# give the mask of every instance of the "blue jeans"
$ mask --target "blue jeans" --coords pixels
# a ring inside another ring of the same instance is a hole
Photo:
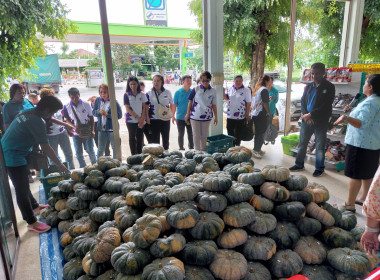
[[[66,162],[69,164],[69,169],[75,169],[75,166],[73,160],[73,153],[71,147],[70,140],[66,130],[61,133],[57,135],[49,136],[48,137],[49,143],[59,159],[61,160],[59,156],[58,149],[58,145],[59,145],[64,154]],[[51,164],[51,160],[49,159],[50,164]]]
[[[325,167],[324,163],[325,159],[326,142],[327,124],[316,123],[313,125],[309,125],[305,122],[302,122],[301,127],[300,136],[297,155],[295,163],[296,166],[302,168],[304,167],[304,161],[306,154],[308,142],[313,134],[315,135],[316,155],[315,165],[315,169],[319,171],[324,171]]]
[[[113,131],[98,131],[98,149],[97,158],[100,159],[98,158],[104,155],[104,154],[107,142],[109,140],[110,143],[113,151],[113,158],[116,158],[114,142],[114,138]]]
[[[88,153],[90,158],[91,164],[95,164],[96,162],[96,156],[94,150],[94,143],[93,138],[89,138],[85,139],[81,138],[77,135],[75,135],[71,138],[73,138],[74,147],[76,152],[76,156],[80,165],[80,169],[81,168],[87,165],[86,164],[83,154],[83,146],[85,146],[85,149],[87,153]]]

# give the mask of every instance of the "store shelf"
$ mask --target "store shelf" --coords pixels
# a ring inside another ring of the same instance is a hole
[[[326,158],[325,159],[325,163],[326,163],[330,164],[335,165],[337,172],[344,170],[345,165],[345,161],[333,161]],[[316,157],[316,156],[312,154],[306,153],[306,155],[307,157],[315,159]],[[298,151],[297,148],[292,148],[291,151],[295,154],[297,154]]]

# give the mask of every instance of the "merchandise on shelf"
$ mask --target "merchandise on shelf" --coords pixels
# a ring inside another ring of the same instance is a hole
[[[352,70],[352,68],[339,67],[336,73],[336,82],[351,82]]]
[[[327,68],[326,71],[327,75],[326,73],[327,80],[329,80],[331,82],[336,82],[337,80],[337,72],[339,68],[335,67],[333,68]]]
[[[339,94],[335,96],[333,103],[333,108],[337,109],[341,109],[342,110],[345,106],[350,104],[350,103],[354,97],[353,96],[349,94],[345,94],[339,93]]]

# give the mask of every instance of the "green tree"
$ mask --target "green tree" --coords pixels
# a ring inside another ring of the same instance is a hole
[[[65,58],[67,54],[66,54],[69,49],[69,45],[64,42],[63,43],[60,49],[61,49],[62,53],[61,55],[63,59],[64,58]]]
[[[194,53],[194,57],[187,58],[188,66],[189,68],[196,69],[194,68],[198,67],[198,69],[203,69],[203,46],[199,46],[198,48],[195,48],[191,51]]]
[[[97,57],[95,57],[91,58],[88,62],[88,66],[91,67],[97,67],[102,68],[102,61],[101,59]]]
[[[159,67],[159,71],[162,75],[163,74],[165,69],[173,69],[179,68],[179,61],[178,59],[174,59],[173,56],[174,54],[179,53],[179,51],[178,47],[170,46],[162,46],[158,45],[160,46],[154,46],[154,63]]]
[[[75,28],[73,24],[66,18],[68,11],[66,7],[58,0],[0,0],[0,95],[3,100],[7,94],[7,90],[6,77],[11,76],[20,80],[26,73],[26,69],[30,69],[35,65],[34,60],[37,57],[45,54],[43,39],[38,32],[43,36],[47,36],[63,40],[66,34]]]

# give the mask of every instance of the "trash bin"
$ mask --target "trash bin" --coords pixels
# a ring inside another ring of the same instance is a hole
[[[283,153],[287,155],[293,156],[293,152],[290,150],[295,147],[296,147],[299,141],[299,135],[297,134],[294,134],[290,135],[281,137],[281,141],[283,149]]]

